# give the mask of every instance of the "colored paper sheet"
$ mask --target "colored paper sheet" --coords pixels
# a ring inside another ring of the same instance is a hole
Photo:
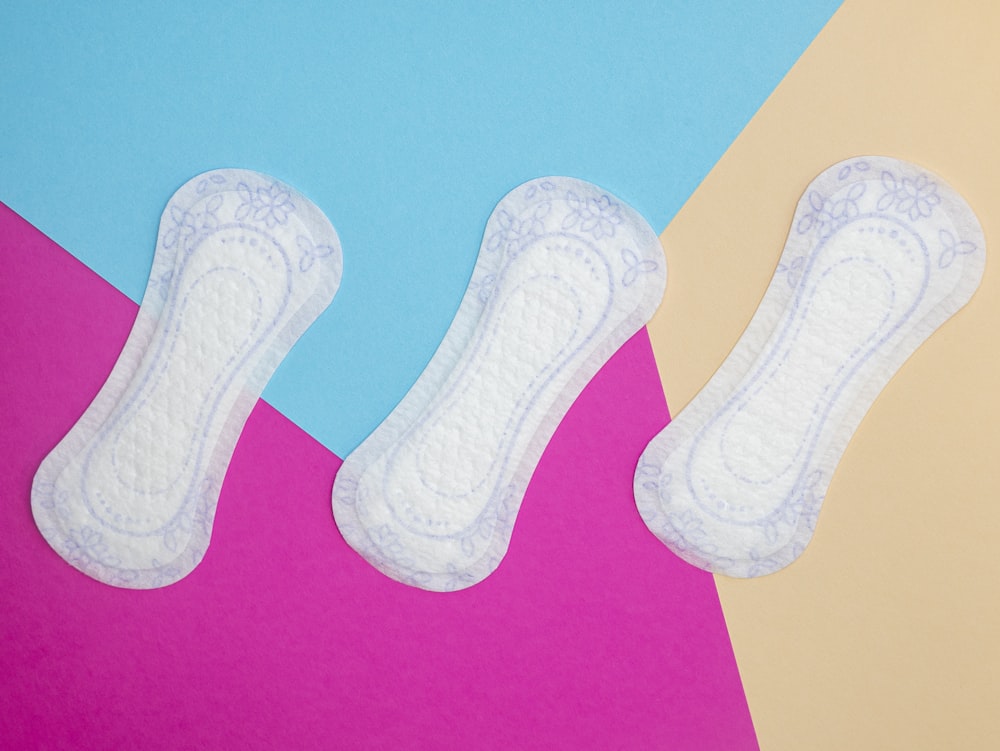
[[[762,748],[779,750],[866,748],[991,748],[1000,734],[997,681],[1000,670],[997,533],[1000,529],[999,400],[1000,342],[1000,153],[995,144],[1000,105],[1000,7],[971,0],[943,3],[847,1],[662,235],[671,275],[664,303],[649,329],[669,404],[677,414],[723,361],[752,316],[777,265],[798,197],[815,174],[844,157],[875,153],[918,162],[948,181],[976,211],[986,235],[986,273],[970,304],[938,330],[900,369],[866,415],[834,474],[812,543],[801,558],[782,572],[750,582],[719,577],[717,583]]]
[[[140,592],[106,587],[66,565],[45,543],[30,518],[29,489],[37,464],[84,409],[119,353],[137,307],[7,208],[0,206],[0,338],[3,342],[0,449],[6,458],[0,486],[4,530],[0,556],[0,676],[0,737],[9,748],[273,749],[384,748],[590,748],[755,749],[756,742],[712,577],[669,556],[646,530],[633,505],[630,476],[636,455],[668,418],[648,340],[641,331],[602,369],[568,414],[541,460],[519,516],[508,555],[497,572],[478,586],[446,596],[400,585],[374,570],[342,541],[331,517],[330,490],[340,460],[263,401],[251,415],[223,486],[211,544],[203,563],[186,579],[163,589]]]
[[[366,3],[324,2],[212,4],[188,0],[144,4],[125,13],[115,2],[51,3],[6,1],[0,37],[0,198],[134,300],[142,294],[153,256],[155,223],[170,196],[186,179],[210,169],[238,166],[272,175],[295,187],[327,213],[344,243],[344,279],[335,303],[294,348],[263,396],[332,451],[345,456],[390,412],[423,370],[453,317],[468,281],[488,214],[508,189],[540,175],[568,175],[600,184],[634,206],[659,232],[838,6],[837,0],[774,0],[766,3],[641,1],[611,4],[591,0],[483,3],[425,2]]]

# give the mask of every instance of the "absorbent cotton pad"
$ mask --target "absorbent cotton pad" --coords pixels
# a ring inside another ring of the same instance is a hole
[[[106,383],[78,422],[41,464],[32,487],[32,510],[39,530],[59,555],[89,576],[115,586],[145,589],[171,584],[188,574],[206,553],[222,481],[241,429],[268,379],[293,343],[329,304],[339,285],[343,265],[338,237],[324,214],[304,197],[270,177],[246,170],[226,169],[201,174],[180,188],[163,211],[151,274],[133,329]]]
[[[504,197],[489,218],[471,281],[454,320],[429,365],[400,404],[343,464],[333,486],[333,513],[344,538],[377,569],[399,581],[429,590],[448,591],[467,587],[485,578],[498,566],[508,546],[514,520],[533,471],[553,432],[584,386],[615,351],[648,321],[662,297],[667,272],[657,236],[635,211],[595,185],[564,177],[548,177],[525,183]]]
[[[976,217],[962,198],[935,176],[912,164],[884,157],[862,157],[835,164],[814,180],[798,203],[785,249],[761,304],[733,351],[700,393],[647,447],[637,468],[634,487],[638,509],[649,528],[680,557],[701,568],[735,577],[755,577],[779,570],[800,556],[813,534],[819,510],[837,463],[869,406],[902,363],[939,326],[968,301],[980,282],[984,266],[984,237]]]

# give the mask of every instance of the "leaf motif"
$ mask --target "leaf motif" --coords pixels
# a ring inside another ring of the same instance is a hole
[[[862,182],[857,182],[848,191],[846,198],[850,201],[857,201],[865,192],[866,188],[866,184]]]
[[[819,212],[822,211],[825,204],[825,200],[823,196],[814,190],[809,193],[809,203],[815,212]]]

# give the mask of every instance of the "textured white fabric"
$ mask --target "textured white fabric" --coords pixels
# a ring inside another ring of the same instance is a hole
[[[634,489],[638,508],[648,527],[679,556],[698,567],[736,577],[753,577],[777,571],[798,557],[811,539],[826,490],[847,443],[874,399],[903,362],[934,330],[969,300],[983,274],[985,242],[978,220],[963,199],[937,177],[912,164],[884,157],[863,157],[836,164],[816,178],[799,201],[784,253],[760,306],[732,353],[696,398],[649,444],[637,467]]]
[[[492,573],[504,555],[525,489],[545,446],[570,405],[603,363],[649,319],[662,297],[667,271],[657,236],[635,211],[595,185],[564,177],[547,177],[523,184],[505,197],[490,216],[471,282],[452,325],[427,368],[405,398],[375,432],[344,461],[333,489],[333,515],[346,540],[379,570],[403,582],[430,590],[445,591],[468,587]]]
[[[239,434],[264,385],[289,348],[332,299],[341,279],[342,261],[338,238],[326,217],[311,202],[268,176],[244,170],[226,169],[206,173],[189,181],[173,196],[162,216],[152,271],[134,327],[109,378],[83,416],[38,468],[32,490],[32,510],[40,531],[59,555],[89,576],[114,586],[150,589],[177,581],[198,565],[207,548],[221,485]]]

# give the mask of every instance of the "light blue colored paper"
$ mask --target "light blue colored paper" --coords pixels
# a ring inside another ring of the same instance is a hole
[[[451,322],[472,271],[487,218],[498,200],[514,186],[543,174],[569,174],[601,185],[631,204],[661,231],[838,6],[833,0],[779,0],[774,2],[510,3],[235,3],[177,2],[130,7],[109,3],[8,3],[0,27],[0,198],[136,301],[142,294],[152,261],[158,217],[171,194],[188,179],[210,168],[241,167],[271,174],[300,190],[328,214],[343,242],[345,276],[337,299],[285,359],[263,396],[337,454],[345,456],[385,417],[419,375]]]

